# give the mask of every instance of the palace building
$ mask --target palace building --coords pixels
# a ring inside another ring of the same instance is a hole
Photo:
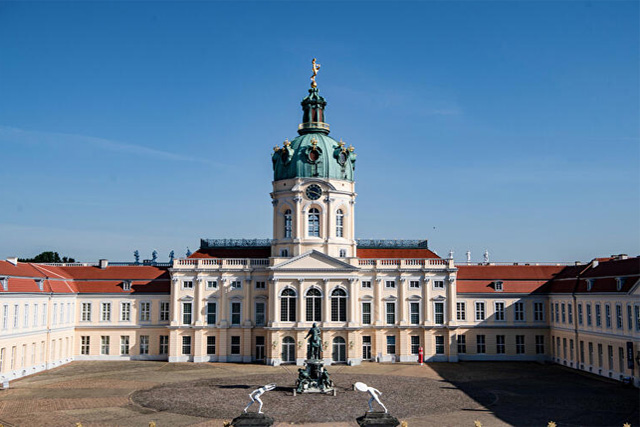
[[[355,238],[355,148],[331,137],[325,118],[326,103],[314,82],[302,102],[303,118],[296,137],[273,149],[273,234],[271,240],[202,240],[199,251],[169,264],[100,263],[40,264],[19,262],[16,258],[0,261],[0,378],[11,380],[75,360],[167,360],[171,362],[233,362],[301,365],[306,357],[306,333],[315,322],[321,328],[325,363],[415,362],[422,346],[426,361],[445,362],[475,360],[549,361],[619,380],[632,378],[638,386],[640,354],[640,258],[620,255],[575,265],[537,264],[456,263],[429,250],[427,240],[359,240]]]

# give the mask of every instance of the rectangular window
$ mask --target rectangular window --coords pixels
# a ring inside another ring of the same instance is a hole
[[[566,310],[565,303],[562,303],[561,305],[562,323],[566,323]]]
[[[462,354],[466,353],[466,336],[464,335],[458,335],[457,340],[458,341],[457,345],[458,349],[458,353],[462,353]]]
[[[363,360],[371,360],[371,336],[362,336],[362,356]]]
[[[603,346],[602,344],[598,344],[598,365],[601,369],[603,366]]]
[[[476,302],[475,305],[475,320],[477,321],[481,321],[485,320],[485,303],[483,302]]]
[[[544,354],[544,335],[537,335],[535,336],[536,354]]]
[[[535,302],[534,305],[534,321],[544,321],[544,304],[541,302]]]
[[[217,304],[214,302],[208,302],[207,305],[207,324],[210,325],[215,325],[217,322]]]
[[[439,325],[443,325],[445,321],[444,320],[444,303],[442,302],[435,302],[434,305],[434,320],[435,324]]]
[[[91,303],[87,302],[83,302],[82,305],[81,321],[91,321]]]
[[[622,329],[623,327],[623,321],[622,306],[619,304],[617,304],[616,307],[616,323],[617,329]]]
[[[167,335],[162,335],[160,336],[159,337],[159,354],[164,355],[164,354],[168,354],[169,340],[169,336]]]
[[[515,308],[515,321],[524,321],[525,319],[525,307],[524,302],[517,302],[514,304]]]
[[[183,310],[182,311],[182,323],[186,325],[190,325],[192,322],[192,303],[188,302],[189,303],[183,303],[182,306]]]
[[[586,304],[586,316],[587,326],[592,326],[592,317],[591,304]]]
[[[241,321],[241,303],[239,302],[232,302],[231,305],[231,324],[234,325],[240,325]]]
[[[123,355],[129,355],[129,336],[121,336],[120,339],[120,354]]]
[[[606,304],[605,307],[605,312],[606,326],[607,328],[611,328],[612,325],[611,320],[611,306],[608,304]]]
[[[105,302],[101,303],[101,321],[105,322],[107,321],[111,321],[111,303],[109,302]],[[55,306],[54,308],[54,319],[55,317]]]
[[[524,354],[525,352],[525,336],[523,335],[516,335],[516,354]]]
[[[242,287],[242,281],[235,280],[237,281],[232,281],[230,287],[231,285],[231,290],[240,290]]]
[[[362,323],[367,325],[371,324],[371,303],[369,302],[363,302],[362,305]]]
[[[394,288],[396,287],[395,282],[396,281],[389,280],[391,281],[386,281],[385,284],[386,288]]]
[[[391,325],[395,324],[395,303],[393,302],[387,302],[386,305],[386,316],[387,324]]]
[[[640,331],[640,307],[639,305],[635,305],[634,307],[636,322],[636,331]]]
[[[593,366],[593,343],[591,342],[588,343],[589,361],[589,365]]]
[[[625,369],[624,362],[624,358],[625,358],[624,354],[624,350],[622,347],[618,347],[619,352],[618,350],[619,372],[623,374],[624,374]]]
[[[170,303],[168,302],[160,302],[160,315],[159,320],[162,321],[169,321],[170,319],[169,315],[170,311]]]
[[[567,339],[565,338],[562,339],[563,357],[565,359],[567,359]]]
[[[205,283],[207,283],[206,287],[208,290],[217,289],[218,285],[217,286],[217,281],[214,281],[210,280]]]
[[[130,321],[131,317],[131,303],[129,302],[122,302],[120,306],[121,307],[120,314],[121,312],[120,320],[123,321]]]
[[[361,283],[361,287],[364,288],[371,288],[371,281],[367,281],[369,280],[365,281],[362,281]]]
[[[24,306],[24,327],[27,328],[29,327],[29,306],[30,305],[26,304]]]
[[[457,302],[456,305],[457,311],[456,316],[457,314],[457,320],[460,321],[465,321],[466,319],[466,303],[464,302]]]
[[[84,355],[89,355],[90,353],[90,336],[81,336],[81,354]]]
[[[183,284],[182,288],[185,289],[193,289],[193,281],[189,280],[185,280],[181,283]]]
[[[583,309],[582,304],[578,304],[577,307],[578,312],[577,313],[578,319],[578,323],[579,325],[583,325]]]
[[[569,324],[573,324],[573,317],[572,304],[570,303],[569,302],[567,306],[568,314],[568,322]]]
[[[394,335],[390,335],[386,337],[387,343],[387,354],[394,355],[396,351],[395,350],[396,337]]]
[[[150,321],[151,319],[151,303],[149,302],[141,302],[140,305],[140,321]]]
[[[418,325],[420,322],[420,304],[416,302],[412,302],[408,305],[410,305],[410,323],[414,325]]]
[[[5,304],[3,307],[3,313],[2,328],[4,329],[8,329],[8,321],[9,309],[9,305]]]
[[[632,331],[633,329],[633,320],[632,307],[631,305],[627,305],[627,311],[628,323],[628,327],[629,331]]]
[[[140,355],[145,355],[149,354],[149,336],[147,335],[141,335],[140,338]]]
[[[581,363],[583,363],[585,362],[584,349],[584,341],[580,340],[582,341],[579,341],[580,360]]]
[[[433,285],[434,289],[444,289],[444,281],[440,280],[434,280]]]
[[[292,290],[288,289],[284,291],[289,293],[291,295],[285,296],[281,296],[280,302],[281,304],[281,322],[296,322],[296,305],[297,301]],[[335,301],[336,304],[335,311],[333,305],[334,300],[332,300],[332,321],[338,321],[337,314],[337,301]],[[333,317],[334,313],[336,315],[334,319]]]
[[[266,281],[257,281],[256,284],[256,289],[263,290],[267,289],[266,288]]]
[[[476,338],[477,348],[477,352],[478,354],[482,354],[486,353],[485,335],[477,335]]]
[[[412,355],[418,355],[419,352],[420,342],[419,336],[410,336],[411,347],[410,350]]]
[[[108,336],[101,336],[101,355],[109,355],[110,349],[110,337]]]
[[[505,336],[503,335],[497,335],[496,338],[496,353],[499,354],[504,354],[505,352]]]
[[[408,287],[415,289],[421,288],[420,287],[420,282],[418,281],[410,281],[409,284],[410,286]]]
[[[601,317],[601,305],[599,304],[595,304],[595,309],[596,325],[597,327],[601,327],[602,326]]]
[[[438,354],[445,354],[444,336],[437,335],[439,336],[435,336],[435,353]]]
[[[609,370],[612,371],[614,370],[614,361],[613,350],[613,346],[609,345],[608,348],[608,362]]]
[[[38,326],[38,321],[39,315],[38,317],[39,306],[38,304],[34,304],[34,311],[33,322],[33,326],[36,327]]]
[[[234,355],[239,355],[240,353],[240,336],[231,336],[231,354]]]
[[[216,337],[214,336],[208,336],[207,339],[207,354],[210,355],[215,355],[216,353]]]
[[[256,326],[264,326],[266,322],[266,304],[263,302],[256,302],[255,309],[255,322]]]
[[[182,355],[190,355],[191,353],[191,336],[183,336],[182,339]]]
[[[496,302],[494,303],[495,313],[495,320],[498,321],[504,321],[505,319],[505,303],[503,302]]]

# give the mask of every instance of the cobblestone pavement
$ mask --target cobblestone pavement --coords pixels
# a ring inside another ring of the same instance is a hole
[[[219,427],[235,413],[239,414],[246,403],[249,388],[271,377],[283,382],[295,380],[296,368],[238,364],[139,362],[133,361],[97,362],[77,362],[12,382],[9,390],[0,391],[0,424],[7,426],[75,426],[79,421],[84,426],[148,426],[150,421],[155,421],[158,427],[177,426]],[[382,401],[411,426],[473,426],[476,419],[486,426],[521,425],[545,425],[550,420],[556,421],[558,426],[581,425],[621,425],[626,421],[638,426],[638,390],[621,387],[619,383],[577,372],[558,366],[529,363],[491,362],[472,363],[436,363],[420,366],[413,364],[365,364],[353,367],[339,366],[328,367],[334,378],[349,382],[361,376],[383,391]],[[205,411],[198,411],[196,402],[190,402],[195,410],[177,410],[170,407],[159,410],[138,405],[130,398],[134,394],[174,394],[173,402],[197,392],[190,384],[206,385],[213,396],[226,386],[229,394],[222,394],[211,401],[202,400]],[[308,427],[354,427],[356,421],[345,421],[331,413],[343,407],[354,413],[366,409],[367,395],[349,391],[350,384],[339,384],[343,398],[326,396],[326,406],[313,414],[331,422],[304,425]],[[291,406],[289,412],[284,411],[275,426],[282,427],[304,419],[299,413],[311,412],[307,397],[320,398],[325,396],[306,396],[302,399],[277,390],[264,395],[266,414],[270,413],[269,399],[281,406]],[[213,411],[205,405],[219,406],[220,412]],[[216,412],[220,418],[208,418]],[[312,399],[314,404],[325,399]]]

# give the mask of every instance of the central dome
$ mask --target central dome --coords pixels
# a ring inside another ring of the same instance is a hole
[[[317,132],[315,133],[306,133],[297,137],[292,142],[286,141],[282,148],[276,147],[272,156],[274,171],[274,181],[295,178],[313,178],[336,179],[354,181],[355,155],[352,147],[346,148],[344,142],[339,142],[324,133]]]

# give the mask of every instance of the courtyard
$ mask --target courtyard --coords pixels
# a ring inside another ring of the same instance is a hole
[[[337,396],[311,395],[292,396],[291,388],[297,376],[297,366],[270,367],[261,365],[122,361],[118,362],[78,362],[12,382],[9,390],[0,391],[0,423],[6,426],[75,426],[77,422],[85,426],[148,426],[154,420],[157,426],[219,426],[237,416],[248,402],[248,393],[258,387],[274,381],[278,387],[262,396],[265,413],[273,417],[277,425],[356,426],[355,419],[367,410],[368,395],[351,390],[353,382],[361,381],[382,391],[381,400],[393,415],[413,426],[473,426],[476,419],[486,426],[517,425],[544,425],[553,420],[558,426],[579,425],[622,426],[625,422],[638,425],[639,390],[624,387],[619,383],[557,366],[533,363],[499,362],[433,363],[420,366],[413,364],[365,364],[358,366],[330,366],[329,371],[337,387]],[[255,404],[250,410],[258,411]]]

